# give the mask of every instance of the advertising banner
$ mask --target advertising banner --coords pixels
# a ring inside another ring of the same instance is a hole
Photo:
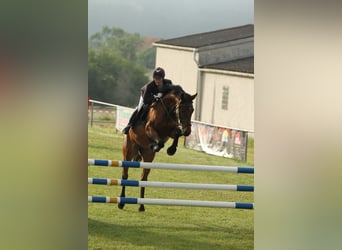
[[[117,108],[116,125],[116,129],[120,131],[127,125],[132,113],[133,113],[134,109],[130,108],[122,107],[123,106],[118,106]]]
[[[215,126],[194,121],[192,121],[192,131],[190,136],[186,137],[185,142],[185,147],[205,152],[209,154],[246,161],[247,159],[247,150],[248,132],[223,127],[219,127]]]

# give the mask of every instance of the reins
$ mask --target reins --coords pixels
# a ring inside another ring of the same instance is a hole
[[[187,122],[186,124],[182,124],[185,122],[180,120],[182,119],[181,118],[179,112],[179,108],[182,107],[188,107],[192,106],[192,103],[181,103],[177,104],[172,107],[171,111],[170,113],[166,106],[163,100],[164,99],[160,99],[161,102],[165,112],[166,112],[168,118],[169,118],[177,124],[177,126],[183,125],[187,126],[190,126],[191,124],[191,122]],[[170,114],[175,108],[175,110],[177,115],[178,121],[176,121],[172,118]]]
[[[178,115],[178,121],[176,121],[171,117],[170,113],[167,108],[165,104],[164,103],[163,99],[160,99],[160,101],[169,119],[170,119],[176,123],[178,127],[180,125],[179,121],[179,113]],[[177,104],[173,106],[171,110],[172,112],[175,108],[177,112],[178,110],[178,114],[179,112],[179,105],[180,104]]]

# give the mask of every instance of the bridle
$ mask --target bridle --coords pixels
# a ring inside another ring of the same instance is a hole
[[[193,106],[192,102],[190,103],[182,103],[182,101],[179,105],[178,109],[178,113],[180,109],[187,108],[193,108]],[[187,121],[182,121],[181,116],[179,113],[178,116],[180,121],[183,126],[183,127],[187,127],[191,126],[191,120]]]
[[[175,112],[179,119],[179,104],[174,105],[169,111],[165,104],[162,98],[161,97],[160,101],[168,118],[176,123],[178,127],[180,125],[179,121],[175,121],[173,118],[172,116],[171,118],[171,113]]]
[[[193,106],[192,102],[190,103],[182,103],[182,101],[179,102],[181,103],[174,105],[169,111],[168,109],[163,101],[163,99],[160,99],[160,101],[168,118],[173,121],[177,124],[177,126],[187,127],[191,127],[191,121],[186,121],[182,120],[183,116],[179,113],[181,112],[180,110],[184,108],[193,108]],[[171,115],[171,113],[172,113],[175,112],[178,118],[177,122]]]

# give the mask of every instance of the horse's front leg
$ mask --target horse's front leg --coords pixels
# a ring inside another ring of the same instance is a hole
[[[164,146],[164,142],[159,136],[159,135],[155,129],[154,129],[150,126],[146,126],[146,133],[149,138],[150,138],[151,142],[150,146],[154,153],[155,152],[159,152]]]
[[[164,146],[164,142],[160,140],[161,141],[157,140],[159,141],[154,141],[151,145],[151,147],[154,153],[155,152],[159,152],[161,148],[162,149]]]
[[[128,169],[130,169],[126,167],[124,168],[123,169],[122,174],[122,178],[123,180],[127,180],[128,178]],[[120,196],[121,197],[126,197],[125,194],[125,186],[122,186],[122,190]],[[125,204],[123,203],[119,203],[118,206],[119,209],[123,209]]]
[[[181,129],[179,128],[177,128],[175,132],[175,135],[174,136],[172,145],[167,149],[167,154],[171,156],[172,155],[174,155],[177,149],[179,137],[182,135]]]
[[[149,173],[150,173],[150,169],[143,169],[141,181],[147,181]],[[144,198],[145,192],[145,187],[141,187],[140,192],[140,198]],[[145,211],[145,209],[144,204],[141,204],[139,208],[140,213],[141,212]]]

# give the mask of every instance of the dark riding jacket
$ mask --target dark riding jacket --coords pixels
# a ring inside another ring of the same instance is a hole
[[[159,86],[156,85],[154,80],[144,85],[141,89],[141,95],[143,99],[144,104],[151,105],[154,100],[154,96],[158,94],[159,93],[163,93],[163,95],[171,91],[172,87],[172,81],[168,79],[163,79],[163,83]]]

